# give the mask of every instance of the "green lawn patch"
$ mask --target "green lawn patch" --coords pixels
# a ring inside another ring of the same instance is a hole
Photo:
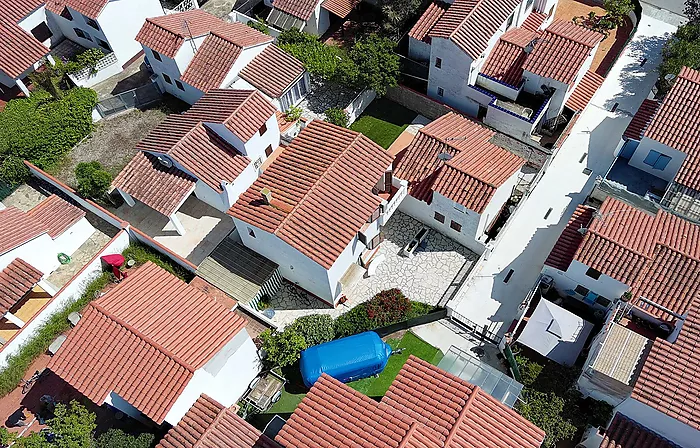
[[[396,103],[384,98],[379,98],[372,102],[363,113],[350,127],[351,129],[362,133],[381,146],[386,149],[390,146],[414,119],[418,114]]]
[[[190,281],[194,278],[194,274],[193,274],[176,263],[166,256],[142,244],[132,244],[122,252],[122,254],[126,260],[132,259],[136,262],[136,266],[140,266],[146,262],[150,261],[186,282]]]
[[[387,365],[383,372],[377,377],[372,377],[348,383],[350,387],[362,393],[371,397],[381,397],[384,395],[411,354],[436,366],[444,355],[439,349],[429,344],[418,337],[413,333],[408,331],[401,340],[393,339],[386,340],[394,349],[400,348],[403,349],[402,354],[395,354],[390,357]]]

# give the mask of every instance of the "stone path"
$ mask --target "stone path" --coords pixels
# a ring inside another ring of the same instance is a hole
[[[352,278],[343,289],[348,301],[334,309],[314,298],[309,298],[287,281],[271,300],[271,307],[275,312],[272,321],[281,326],[286,325],[298,317],[314,313],[329,314],[334,317],[369,299],[382,290],[396,287],[402,290],[409,299],[436,305],[457,274],[465,263],[474,264],[478,258],[476,254],[445,236],[432,230],[426,239],[426,247],[419,250],[413,258],[406,258],[398,254],[424,225],[401,212],[396,212],[384,228],[385,240],[381,245],[377,256],[384,254],[385,258],[373,277],[363,278],[364,269],[355,264],[350,268],[357,272],[346,274],[345,278]]]
[[[209,0],[203,4],[200,0],[201,8],[204,10],[220,18],[225,19],[228,15],[233,9],[234,5],[236,4],[236,0]]]
[[[337,108],[344,109],[356,98],[360,91],[351,89],[344,86],[322,81],[316,77],[311,76],[311,91],[298,105],[302,110],[302,116],[310,120],[316,119],[325,120],[324,112],[329,108]]]

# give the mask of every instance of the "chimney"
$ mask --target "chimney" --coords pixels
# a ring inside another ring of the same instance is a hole
[[[262,195],[265,201],[268,205],[271,205],[272,201],[272,191],[267,188],[263,188],[261,191],[261,195]]]

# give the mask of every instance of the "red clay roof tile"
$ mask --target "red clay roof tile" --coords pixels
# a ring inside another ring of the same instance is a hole
[[[313,120],[305,128],[238,200],[228,213],[237,218],[267,232],[272,233],[328,270],[382,201],[371,191],[394,159],[380,147],[362,134],[321,121]],[[279,205],[273,207],[262,200],[261,192],[262,188],[268,188]]]
[[[622,414],[616,413],[614,418],[605,432],[605,436],[599,448],[680,448],[679,446],[669,441],[633,420]]]
[[[521,2],[520,0],[455,0],[438,21],[428,35],[432,37],[449,39],[454,42],[457,46],[474,59],[478,58],[488,47],[488,43],[496,32],[514,12],[516,8]]]
[[[528,54],[525,50],[537,36],[536,32],[520,28],[515,28],[505,33],[490,53],[486,61],[481,69],[480,73],[489,77],[503,82],[512,86],[519,86],[522,78],[523,66]]]
[[[155,448],[190,448],[194,447],[203,448],[281,448],[277,444],[236,414],[236,408],[226,408],[215,400],[206,395],[202,394],[176,426],[171,428]]]
[[[595,72],[588,70],[572,93],[566,103],[566,106],[573,111],[582,111],[588,104],[603,83],[604,78]]]
[[[644,136],[657,141],[685,153],[686,157],[675,179],[678,183],[695,190],[700,190],[700,71],[694,70],[683,66],[672,88],[663,101],[659,109],[645,131]]]
[[[603,38],[602,34],[567,21],[555,20],[544,31],[532,51],[527,58],[523,67],[526,71],[567,84],[571,84],[592,50]],[[561,58],[564,53],[567,58]]]
[[[13,207],[9,207],[0,211],[0,242],[0,254],[3,254],[39,236],[47,231],[43,224],[31,216]]]
[[[0,0],[0,70],[12,78],[16,78],[49,53],[49,49],[18,25],[20,21],[44,4],[44,0]]]
[[[104,8],[109,2],[109,0],[48,0],[46,3],[46,9],[58,15],[60,15],[66,7],[69,7],[92,19],[97,19]]]
[[[428,7],[411,29],[409,32],[409,36],[415,39],[422,41],[432,29],[437,22],[447,10],[450,5],[451,4],[440,1],[432,1]]]
[[[360,4],[362,0],[323,0],[321,6],[335,15],[341,18],[346,18],[358,4]]]
[[[53,194],[42,201],[26,213],[37,220],[46,229],[50,236],[54,239],[62,234],[86,215],[83,210]]]
[[[427,202],[431,200],[434,191],[453,200],[478,213],[482,212],[499,186],[520,169],[526,163],[523,159],[491,143],[493,132],[466,118],[452,112],[439,118],[421,129],[398,162],[394,174],[398,178],[409,182],[409,192],[413,197]],[[442,162],[437,156],[442,153],[448,153],[454,157],[447,162]]]
[[[582,228],[588,228],[592,220],[596,209],[583,205],[578,205],[572,216],[544,264],[563,271],[567,270],[573,260],[576,253],[584,237],[584,235],[578,231]]]
[[[179,207],[195,188],[196,179],[180,170],[174,166],[167,168],[158,161],[156,156],[146,152],[139,152],[116,177],[112,183],[112,187],[120,189],[151,208],[166,216],[170,216],[176,212]]]
[[[648,99],[645,99],[642,103],[630,122],[623,135],[625,138],[637,140],[641,140],[647,127],[658,110],[661,104],[657,101]]]
[[[538,31],[542,25],[548,17],[546,14],[540,13],[535,11],[531,11],[526,20],[522,23],[521,28],[532,31]]]
[[[16,258],[10,264],[0,271],[0,315],[4,315],[8,311],[23,298],[25,294],[39,282],[43,276],[42,272],[20,258]]]
[[[106,294],[89,305],[82,318],[49,364],[51,370],[96,404],[101,405],[112,391],[116,393],[156,423],[161,423],[196,371],[203,366],[244,327],[246,321],[211,298],[151,262],[147,262]]]
[[[322,0],[276,0],[274,3],[273,9],[277,9],[303,21],[307,21],[313,13],[317,4]]]
[[[201,9],[193,9],[188,11],[151,18],[147,18],[141,29],[134,39],[138,42],[170,58],[174,58],[186,38],[203,36],[223,25],[223,21],[217,17]]]
[[[274,45],[269,45],[262,53],[257,56],[241,70],[240,77],[247,81],[256,88],[271,98],[280,98],[288,88],[292,86],[305,72],[303,64],[295,58]]]

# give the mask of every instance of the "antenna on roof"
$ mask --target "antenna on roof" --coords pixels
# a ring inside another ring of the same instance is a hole
[[[197,49],[196,45],[194,41],[194,37],[191,31],[188,20],[187,19],[183,19],[183,30],[189,38],[189,41],[193,51],[193,53],[196,53]]]
[[[584,235],[588,232],[588,228],[586,227],[580,226],[580,228],[576,231],[582,235]]]

